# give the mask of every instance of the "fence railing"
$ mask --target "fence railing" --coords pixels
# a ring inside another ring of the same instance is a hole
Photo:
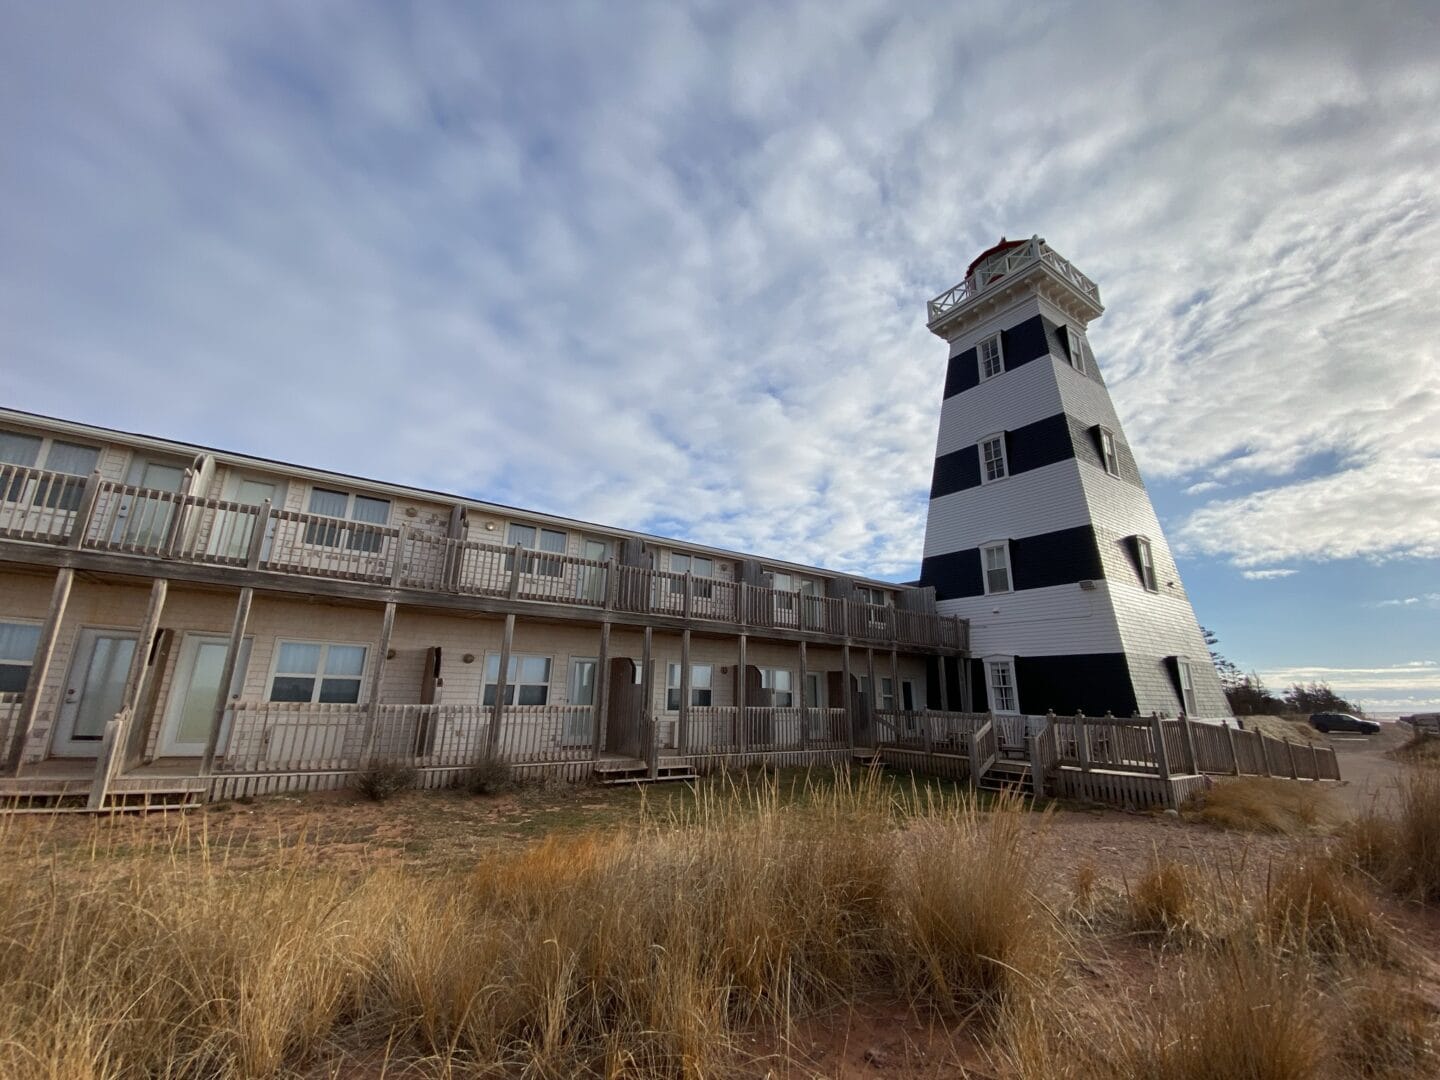
[[[1016,273],[1035,263],[1042,263],[1052,268],[1059,276],[1084,295],[1099,303],[1098,287],[1068,260],[1058,254],[1036,235],[987,260],[961,282],[927,303],[928,322],[933,323],[938,319],[984,291],[998,280]]]
[[[76,546],[89,550],[449,593],[667,616],[759,629],[779,628],[881,646],[912,646],[958,651],[968,649],[968,625],[963,619],[834,597],[819,596],[544,551],[438,536],[417,530],[141,487],[102,479],[0,465],[0,538]]]

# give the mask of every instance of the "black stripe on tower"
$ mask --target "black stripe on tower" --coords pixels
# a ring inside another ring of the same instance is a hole
[[[1005,371],[1011,371],[1041,357],[1051,356],[1070,363],[1069,346],[1064,328],[1048,319],[1037,315],[1001,332],[1002,353]],[[946,399],[977,386],[980,382],[976,347],[952,356],[948,364],[944,395]],[[1086,374],[1104,386],[1096,364],[1086,364]]]
[[[1004,433],[1008,474],[1013,475],[1075,457],[1069,422],[1064,412]],[[931,499],[980,485],[981,481],[978,446],[971,445],[936,458],[932,480]]]
[[[1034,657],[1018,656],[1014,658],[1018,705],[1021,712],[1031,715],[1084,713],[1091,716],[1102,716],[1106,711],[1122,717],[1132,716],[1136,709],[1137,701],[1125,653],[1105,653]],[[977,711],[989,711],[988,688],[983,660],[977,659],[971,661],[973,705]]]
[[[1008,541],[1012,590],[1018,591],[1105,578],[1093,525],[1085,525]],[[935,587],[937,600],[985,595],[979,547],[927,557],[922,561],[920,585]]]

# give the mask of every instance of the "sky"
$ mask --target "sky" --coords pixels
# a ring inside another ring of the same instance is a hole
[[[925,301],[955,283],[972,257],[1001,237],[1041,236],[1098,282],[1107,310],[1089,334],[1198,614],[1229,658],[1277,687],[1318,678],[1380,713],[1440,707],[1440,4],[1429,3],[995,3],[499,3],[109,4],[0,2],[0,404],[898,580],[917,576],[948,348],[925,330]]]

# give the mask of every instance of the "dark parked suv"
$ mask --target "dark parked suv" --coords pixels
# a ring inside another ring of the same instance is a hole
[[[1352,732],[1366,734],[1374,734],[1380,731],[1379,723],[1347,714],[1333,713],[1317,713],[1310,716],[1310,724],[1321,732]]]

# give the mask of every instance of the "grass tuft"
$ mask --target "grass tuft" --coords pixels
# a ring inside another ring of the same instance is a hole
[[[418,771],[412,767],[391,763],[382,763],[370,767],[356,776],[353,786],[365,797],[376,802],[384,802],[396,794],[415,787],[418,777]]]
[[[1363,814],[1342,833],[1341,853],[1354,865],[1402,898],[1422,903],[1440,903],[1440,770],[1429,768],[1412,768],[1400,778],[1395,812],[1388,816],[1379,809],[1372,809]]]
[[[1344,819],[1343,811],[1329,790],[1319,783],[1267,777],[1237,777],[1217,780],[1211,787],[1195,796],[1185,808],[1186,817],[1227,829],[1284,834],[1296,834],[1337,825]]]

